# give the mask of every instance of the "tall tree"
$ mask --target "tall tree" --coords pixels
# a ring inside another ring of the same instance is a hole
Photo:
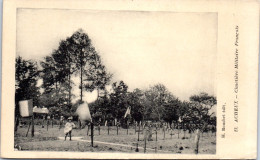
[[[127,108],[129,106],[127,96],[128,92],[127,94],[128,86],[122,81],[118,82],[120,83],[114,82],[112,85],[113,91],[114,92],[110,94],[111,102],[111,108],[110,106],[109,111],[113,116],[113,117],[118,119],[118,120],[122,119]]]
[[[128,95],[128,102],[131,107],[131,118],[132,116],[135,121],[141,121],[143,118],[143,114],[144,106],[142,102],[143,102],[144,94],[141,89],[135,88],[133,92],[129,92]]]
[[[80,77],[80,86],[79,84],[80,92],[80,101],[82,101],[83,93],[83,77],[86,73],[86,65],[90,58],[90,55],[93,54],[94,51],[92,47],[91,46],[91,41],[86,33],[81,29],[80,29],[74,33],[73,34],[68,40],[71,45],[75,48],[74,57],[74,61],[76,68],[76,73],[79,73]]]
[[[148,111],[151,113],[149,118],[152,119],[161,121],[162,119],[163,114],[165,111],[165,107],[163,107],[169,103],[169,102],[175,98],[167,89],[163,84],[156,84],[148,89],[145,93],[146,104],[145,104]]]
[[[42,72],[43,82],[43,86],[46,94],[50,93],[51,94],[55,94],[54,89],[57,93],[53,99],[57,103],[64,99],[64,94],[67,101],[67,105],[71,110],[72,108],[71,100],[73,96],[72,91],[73,82],[71,77],[75,74],[80,76],[80,82],[79,86],[80,90],[80,102],[82,102],[83,90],[89,90],[91,91],[95,89],[104,89],[106,84],[110,81],[112,75],[107,72],[105,67],[102,63],[100,57],[93,46],[92,47],[91,41],[87,34],[81,29],[80,29],[75,32],[69,37],[64,40],[61,40],[57,49],[52,52],[51,56],[47,56],[41,63],[43,68]],[[62,91],[62,94],[59,93]],[[47,95],[44,97],[48,97]]]
[[[183,107],[182,102],[178,99],[171,99],[169,102],[164,104],[163,120],[170,123],[171,126],[172,122],[173,121],[177,121],[179,117],[180,113],[180,111],[184,111],[185,108]]]
[[[75,32],[63,42],[60,43],[60,46],[58,50],[63,54],[63,56],[67,57],[67,64],[68,64],[66,73],[68,73],[68,78],[69,78],[68,82],[72,82],[70,80],[70,76],[75,73],[80,75],[80,82],[79,86],[80,92],[80,101],[82,101],[83,93],[84,89],[92,91],[94,89],[104,89],[106,84],[108,84],[109,81],[111,77],[111,74],[107,73],[105,67],[102,63],[100,57],[91,43],[91,40],[87,34],[81,29],[80,29]]]
[[[52,56],[55,61],[57,73],[58,78],[61,83],[63,83],[64,87],[67,89],[68,93],[68,100],[67,104],[70,108],[71,106],[72,91],[71,93],[73,83],[71,79],[71,75],[75,72],[76,68],[74,63],[73,63],[75,55],[74,57],[74,55],[76,50],[75,46],[70,43],[70,38],[65,39],[67,40],[62,40],[59,45],[58,49],[52,54]]]

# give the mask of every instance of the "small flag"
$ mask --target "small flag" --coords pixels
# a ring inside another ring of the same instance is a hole
[[[125,119],[127,115],[130,115],[130,107],[128,107],[125,113],[124,117]]]
[[[21,117],[28,117],[33,115],[33,103],[32,98],[31,100],[27,100],[19,101],[19,108]]]
[[[88,105],[85,101],[83,104],[79,105],[76,112],[78,115],[81,121],[82,119],[83,121],[86,120],[91,121],[92,120],[89,109]]]

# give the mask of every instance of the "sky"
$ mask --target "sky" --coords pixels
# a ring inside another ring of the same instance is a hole
[[[160,83],[164,84],[175,96],[182,100],[188,100],[190,96],[201,92],[205,92],[216,96],[216,71],[217,49],[217,13],[193,13],[126,11],[110,11],[76,10],[41,9],[17,9],[17,55],[21,56],[25,59],[32,59],[38,61],[42,60],[45,56],[50,55],[52,51],[58,47],[59,41],[70,36],[81,27],[89,36],[93,44],[100,55],[104,64],[109,72],[113,74],[113,81],[118,81],[123,80],[128,86],[130,91],[136,88],[146,89],[155,84]],[[74,91],[77,95],[79,92],[76,87]]]

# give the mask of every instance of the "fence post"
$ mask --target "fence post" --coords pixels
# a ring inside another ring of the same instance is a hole
[[[98,127],[99,134],[100,136],[100,123]]]
[[[109,124],[107,124],[108,128],[108,136],[109,134]]]
[[[117,129],[117,136],[118,134],[118,124],[116,125]]]
[[[139,152],[138,145],[138,141],[137,143],[136,150],[134,151]]]
[[[156,142],[157,140],[157,125],[156,127]]]
[[[44,128],[44,118],[43,116],[42,123],[42,128]]]
[[[178,127],[178,140],[179,138],[180,129],[179,126],[180,128],[179,124],[178,122],[177,126],[178,125],[177,129]]]
[[[139,122],[139,126],[138,135],[138,142],[139,140],[140,128],[140,124]]]
[[[94,129],[94,125],[92,121],[91,124],[91,145],[93,148],[93,143]]]
[[[28,130],[27,131],[26,136],[27,138],[28,134],[31,124],[31,122],[29,122]]]
[[[155,153],[157,153],[157,145],[158,147],[157,140],[157,125],[156,128],[156,133],[155,131],[156,135],[156,140]]]
[[[89,135],[89,131],[90,125],[88,123],[87,135],[88,136]]]
[[[137,123],[135,121],[135,135],[136,133],[136,127]]]
[[[47,120],[47,132],[48,130],[49,120]]]
[[[164,136],[164,141],[165,139],[165,125],[163,128]]]
[[[17,132],[20,121],[19,123],[19,115],[17,115],[15,119],[15,129],[14,127],[15,132]]]
[[[34,137],[34,115],[32,115],[32,125],[31,136]]]
[[[144,153],[146,153],[146,139],[147,135],[146,137],[146,131],[144,131]]]

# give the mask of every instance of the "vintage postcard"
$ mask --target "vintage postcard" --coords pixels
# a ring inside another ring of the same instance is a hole
[[[257,112],[258,78],[259,26],[259,3],[253,0],[196,0],[160,0],[147,1],[143,0],[82,1],[50,0],[4,0],[3,7],[2,93],[1,130],[1,157],[6,158],[93,158],[134,159],[138,158],[161,159],[209,159],[213,158],[250,159],[257,158]]]

